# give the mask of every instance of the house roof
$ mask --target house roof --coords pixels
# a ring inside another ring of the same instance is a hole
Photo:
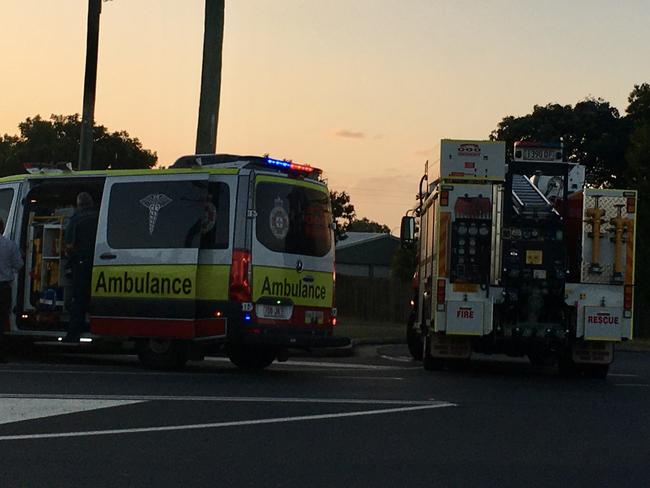
[[[340,240],[340,241],[336,243],[336,249],[343,249],[347,247],[353,246],[368,242],[379,239],[383,239],[393,237],[389,234],[384,233],[364,232],[348,232],[344,235],[348,236],[344,240]]]
[[[348,238],[337,243],[336,248],[336,261],[341,263],[354,264],[369,264],[390,266],[392,258],[400,245],[399,239],[389,234],[381,233],[351,232],[347,233]]]

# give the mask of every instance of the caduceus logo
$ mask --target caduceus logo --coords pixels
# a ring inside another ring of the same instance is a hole
[[[158,193],[160,194],[151,194],[141,199],[140,203],[149,210],[149,231],[150,235],[153,234],[159,211],[173,201],[173,200],[164,194]]]

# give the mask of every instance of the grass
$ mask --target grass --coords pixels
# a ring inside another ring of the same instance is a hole
[[[650,351],[650,338],[637,338],[620,344],[621,348],[632,351]]]
[[[335,332],[335,334],[357,340],[377,339],[381,341],[401,341],[405,340],[405,324],[390,322],[366,321],[350,317],[339,317]]]

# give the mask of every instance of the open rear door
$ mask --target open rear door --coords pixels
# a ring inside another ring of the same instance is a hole
[[[107,178],[100,212],[93,271],[91,319],[91,332],[102,335],[128,337],[189,338],[195,337],[195,329],[198,255],[201,238],[201,227],[208,190],[208,174],[190,174],[158,175],[154,173],[145,175],[115,176]]]
[[[15,224],[20,192],[20,182],[8,182],[0,184],[0,217],[5,224],[4,235],[18,242],[19,240]],[[9,313],[9,322],[5,323],[0,323],[0,330],[9,331],[15,327],[14,313]],[[17,286],[12,286],[12,303],[16,303]]]

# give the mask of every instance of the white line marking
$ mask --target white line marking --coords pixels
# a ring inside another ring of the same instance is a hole
[[[407,363],[413,363],[414,361],[411,357],[403,356],[398,356],[380,355],[380,358],[392,361]]]
[[[327,376],[322,376],[322,378],[332,379],[355,380],[370,380],[375,381],[380,380],[397,381],[401,381],[405,379],[402,377],[388,377],[366,376],[339,376],[329,375]]]
[[[21,398],[11,397],[9,398],[4,398],[0,405],[0,424],[7,424],[22,421],[93,410],[109,408],[125,405],[135,404],[141,402],[132,400],[80,399],[63,398],[59,399],[43,398]]]
[[[383,370],[402,369],[391,366],[370,365],[351,363],[337,363],[331,362],[309,361],[301,361],[290,360],[280,363],[274,362],[273,365],[309,366],[318,367],[328,367],[346,369],[373,370]],[[214,357],[205,358],[205,361],[226,362],[230,362],[229,358]]]
[[[74,395],[52,394],[16,394],[6,393],[0,395],[0,399],[10,398],[15,399],[45,399],[121,401],[200,401],[278,403],[320,403],[343,404],[386,405],[425,406],[434,404],[447,403],[443,401],[431,400],[424,401],[412,400],[367,399],[314,398],[286,397],[247,397],[225,396],[177,396],[155,395]]]
[[[98,431],[85,431],[39,434],[14,435],[0,436],[0,441],[42,439],[95,436],[172,431],[206,429],[240,426],[280,423],[341,418],[385,414],[442,408],[455,406],[453,403],[441,403],[436,404],[415,406],[341,413],[272,418],[251,420],[168,426],[122,429],[114,429]]]
[[[609,376],[614,377],[637,377],[640,375],[632,374],[614,373],[609,373]]]
[[[615,386],[638,387],[646,387],[650,388],[650,384],[632,383],[622,383],[620,384],[615,384]]]

